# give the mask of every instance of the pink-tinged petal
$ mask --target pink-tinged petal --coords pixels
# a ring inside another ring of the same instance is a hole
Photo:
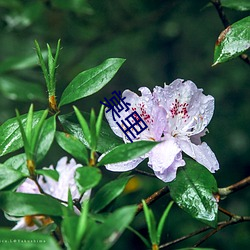
[[[190,140],[179,140],[179,144],[182,150],[188,155],[199,163],[204,166],[212,173],[219,169],[219,164],[217,160],[215,155],[208,145],[204,142],[202,144],[198,145],[193,144]]]
[[[157,177],[165,182],[169,182],[175,179],[176,177],[177,168],[185,165],[185,161],[182,159],[181,150],[178,146],[174,138],[172,138],[168,136],[165,141],[162,142],[156,146],[150,151],[149,156],[149,160],[148,164],[154,171]]]
[[[203,89],[198,89],[195,84],[191,81],[185,81],[181,79],[177,79],[169,85],[164,86],[164,88],[158,87],[155,88],[153,93],[155,100],[167,110],[168,114],[170,130],[171,130],[173,136],[179,135],[185,135],[189,136],[200,133],[202,131],[203,131],[210,121],[212,117],[214,110],[214,98],[208,94],[207,96],[202,93]]]
[[[56,181],[48,177],[44,177],[39,179],[39,184],[41,185],[45,192],[51,195],[56,198],[66,201],[67,201],[68,197],[68,190],[70,189],[72,196],[73,199],[79,198],[80,194],[77,188],[76,183],[74,177],[76,169],[82,165],[76,163],[74,159],[70,159],[69,163],[67,157],[62,157],[58,162],[56,168],[59,174],[59,178],[58,181]]]
[[[40,192],[35,182],[32,180],[28,178],[17,188],[17,190],[15,191],[22,193],[38,194],[40,194]]]
[[[111,171],[118,172],[129,171],[137,167],[137,165],[138,165],[147,157],[140,157],[138,158],[124,162],[115,163],[113,164],[109,164],[105,165],[106,169]]]

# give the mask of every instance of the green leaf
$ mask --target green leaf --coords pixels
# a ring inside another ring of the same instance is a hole
[[[78,189],[81,194],[82,194],[89,189],[95,187],[100,181],[102,177],[101,170],[95,167],[80,167],[82,168],[77,168],[75,175],[75,178]]]
[[[36,170],[36,172],[37,174],[49,177],[54,180],[57,181],[58,181],[59,177],[59,173],[55,170],[49,169],[40,169]]]
[[[67,247],[67,249],[77,250],[81,244],[82,239],[85,233],[87,228],[88,210],[88,201],[84,201],[81,215],[79,216],[75,216],[65,217],[62,223],[62,231],[63,237],[65,244]]]
[[[163,214],[161,217],[160,221],[157,228],[157,244],[160,244],[160,240],[161,238],[162,232],[166,219],[167,218],[171,208],[174,202],[172,200],[168,205]]]
[[[169,186],[171,196],[178,205],[181,208],[188,213],[193,217],[199,220],[212,227],[216,227],[217,223],[218,205],[213,195],[213,194],[218,192],[217,183],[213,176],[205,167],[194,161],[189,159],[185,159],[186,163],[186,166],[178,170],[176,179],[168,184]]]
[[[119,178],[106,184],[100,189],[97,192],[92,201],[91,206],[92,210],[97,213],[98,212],[100,211],[108,205],[116,198],[122,193],[128,181],[132,176],[129,176],[125,177]]]
[[[100,249],[105,250],[110,248],[117,240],[129,224],[130,224],[134,217],[137,207],[135,206],[127,206],[116,210],[114,213],[110,214],[103,224],[93,227],[88,236],[86,240],[86,243],[83,248],[84,250],[95,249]]]
[[[73,106],[74,109],[78,120],[81,126],[81,128],[85,138],[86,138],[87,142],[90,147],[91,144],[91,138],[92,140],[90,130],[88,124],[86,120],[79,110],[78,109],[77,107]]]
[[[59,106],[62,106],[93,94],[100,90],[103,87],[112,79],[125,60],[120,58],[112,58],[106,60],[98,66],[82,72],[75,77],[69,84],[63,92]]]
[[[148,229],[149,237],[150,235],[150,240],[152,245],[157,244],[157,238],[156,227],[156,223],[154,215],[151,209],[149,209],[145,201],[143,200],[142,199],[143,208],[146,221]]]
[[[29,175],[29,172],[27,168],[26,161],[27,159],[25,153],[17,155],[10,157],[10,158],[4,162],[4,165],[9,167],[10,168],[17,170],[27,176]]]
[[[55,136],[56,126],[56,117],[54,116],[44,121],[44,122],[41,133],[39,138],[37,152],[37,161],[39,162],[45,157],[51,146],[53,142]]]
[[[19,171],[16,170],[9,167],[5,165],[0,164],[0,190],[1,190],[10,185],[20,180],[20,181],[26,177],[26,176]]]
[[[138,141],[132,143],[124,144],[120,145],[113,149],[109,152],[102,158],[98,164],[98,166],[114,163],[126,161],[134,159],[143,155],[150,151],[152,148],[158,144],[158,142],[150,141]]]
[[[0,126],[0,156],[2,156],[6,154],[14,151],[22,147],[23,143],[20,131],[18,122],[16,117],[8,120]],[[33,119],[33,127],[37,124],[42,115],[44,111],[37,111],[39,112],[34,112]],[[25,124],[27,118],[27,114],[20,116],[23,125],[24,124]]]
[[[63,214],[63,210],[67,208],[66,207],[56,200],[48,196],[36,194],[19,193],[13,192],[1,192],[0,195],[0,208],[7,213],[12,216],[38,215],[41,214],[53,216],[62,216]]]
[[[228,27],[220,34],[216,43],[214,53],[214,62],[213,66],[219,63],[225,62],[240,55],[250,47],[250,16],[246,17]]]
[[[221,0],[221,3],[223,7],[225,7],[233,9],[240,11],[246,11],[250,10],[250,1],[248,0],[236,0],[238,1],[232,0]]]
[[[19,231],[11,231],[6,229],[0,228],[1,241],[0,245],[0,249],[5,249],[18,250],[22,249],[23,250],[28,250],[32,249],[41,250],[59,250],[61,249],[53,238],[49,235],[35,232]]]
[[[88,153],[86,148],[84,144],[75,137],[74,136],[67,133],[61,132],[56,132],[56,139],[61,148],[63,149],[70,154],[76,159],[82,163],[88,165]]]
[[[100,111],[97,118],[96,125],[96,137],[97,141],[98,141],[101,129],[103,117],[104,109],[105,108],[103,104],[100,109]]]
[[[78,216],[72,216],[68,217],[65,217],[62,223],[62,233],[65,245],[66,245],[67,249],[72,250],[77,250],[77,244],[76,239],[77,227],[79,220]]]
[[[17,57],[9,58],[6,60],[1,62],[0,65],[0,73],[2,73],[13,70],[21,70],[33,67],[38,65],[37,62],[37,56],[33,53],[30,55],[23,56]],[[44,50],[43,52],[40,52],[44,55],[42,56],[46,56],[46,54]]]
[[[10,100],[21,101],[26,101],[24,102],[31,101],[38,101],[42,102],[46,100],[43,89],[40,85],[33,83],[14,78],[14,77],[1,76],[0,79],[0,93]]]
[[[123,140],[115,135],[106,121],[102,121],[102,125],[101,128],[98,142],[96,150],[101,153],[102,153],[106,152],[119,145],[123,144]],[[89,145],[83,133],[81,128],[78,123],[76,117],[71,115],[73,114],[67,114],[69,115],[65,115],[59,116],[59,119],[63,126],[69,133],[73,135],[77,138],[85,145],[89,148]],[[89,117],[89,114],[85,113],[84,114],[85,117]]]

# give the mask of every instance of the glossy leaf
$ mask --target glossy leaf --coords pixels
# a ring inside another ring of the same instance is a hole
[[[88,153],[86,147],[82,142],[72,135],[62,132],[56,132],[56,139],[61,148],[63,149],[70,154],[76,159],[82,163],[88,165]]]
[[[0,93],[7,98],[11,100],[20,101],[26,101],[24,102],[31,101],[41,101],[41,102],[46,100],[42,86],[41,86],[37,84],[28,82],[12,77],[1,76],[0,79]]]
[[[78,249],[77,248],[76,235],[77,231],[77,227],[79,220],[78,216],[71,216],[69,217],[65,217],[62,223],[62,233],[65,245],[66,245],[67,249],[72,250]]]
[[[158,142],[150,141],[138,141],[133,143],[123,144],[118,146],[113,149],[109,152],[102,158],[98,164],[100,166],[102,165],[114,163],[126,161],[134,159],[143,155],[150,151],[152,148],[158,144]]]
[[[103,153],[108,151],[117,146],[123,144],[123,143],[122,139],[116,136],[110,128],[106,121],[102,121],[102,125],[100,131],[99,140],[97,146],[97,152]],[[78,123],[76,117],[71,114],[67,115],[59,116],[60,121],[68,132],[73,135],[77,138],[85,145],[89,148],[89,145],[85,137],[79,124]],[[83,115],[89,119],[89,114],[85,113]]]
[[[100,90],[103,87],[112,79],[125,60],[120,58],[112,58],[106,60],[98,66],[82,72],[75,77],[69,84],[63,92],[59,106],[74,102],[75,101],[93,94]]]
[[[49,150],[51,145],[52,145],[54,139],[56,128],[56,123],[55,116],[53,116],[46,120],[45,121],[43,125],[43,126],[39,140],[37,152],[37,160],[38,162],[42,160],[46,155]]]
[[[250,10],[250,1],[248,0],[221,0],[221,3],[223,7],[225,7],[233,9],[240,11],[246,11]]]
[[[82,194],[89,189],[90,189],[96,186],[100,181],[102,177],[100,169],[93,167],[80,167],[82,168],[77,168],[75,175],[75,178],[78,189],[81,194]]]
[[[143,209],[144,213],[148,229],[148,231],[151,243],[153,245],[158,243],[157,241],[157,237],[156,222],[155,217],[151,209],[149,209],[145,201],[143,200],[142,199]]]
[[[0,195],[0,208],[7,213],[12,216],[38,215],[41,214],[55,216],[62,216],[63,214],[63,210],[67,208],[66,207],[56,200],[48,196],[36,194],[19,193],[13,192],[1,192]]]
[[[5,165],[0,164],[0,190],[1,190],[10,185],[14,183],[19,180],[21,180],[25,178],[25,175],[21,173],[21,172],[9,167]]]
[[[0,156],[2,156],[6,154],[14,151],[22,147],[23,143],[20,131],[18,122],[16,117],[8,120],[0,126]],[[42,115],[44,111],[37,111],[39,112],[34,112],[33,121],[33,127],[37,124]],[[20,116],[23,125],[26,123],[27,116],[26,114]]]
[[[49,169],[40,169],[36,170],[36,172],[37,174],[49,177],[54,180],[57,181],[58,181],[59,177],[59,173],[55,170]]]
[[[250,47],[250,16],[244,18],[228,27],[223,31],[222,32],[219,36],[215,46],[214,57],[214,62],[213,66],[219,63],[225,62],[241,54],[245,51]]]
[[[12,231],[2,228],[0,228],[0,233],[1,237],[0,242],[0,249],[23,250],[28,250],[32,249],[41,250],[59,250],[61,249],[56,242],[53,237],[47,234],[39,233],[35,232],[17,231]]]
[[[8,166],[10,168],[17,170],[27,176],[29,175],[29,172],[27,168],[26,161],[26,157],[25,153],[17,155],[11,157],[4,162],[4,165]]]
[[[105,185],[99,190],[97,192],[92,201],[91,206],[92,210],[95,212],[99,212],[100,211],[108,205],[116,198],[122,193],[128,181],[132,176],[125,176],[127,177],[122,177],[110,182]]]
[[[163,214],[162,215],[157,228],[157,243],[160,244],[160,243],[162,232],[164,225],[169,213],[172,206],[174,202],[172,201],[171,201],[166,208]]]
[[[103,224],[92,227],[92,229],[89,234],[86,240],[86,243],[83,248],[84,250],[95,249],[100,249],[105,250],[110,248],[117,240],[126,228],[131,222],[134,218],[137,207],[135,206],[127,206],[122,208],[118,209],[107,217]]]
[[[215,192],[216,194],[218,190],[216,181],[211,173],[204,167],[198,163],[194,161],[189,159],[185,159],[186,163],[186,166],[182,168],[179,168],[176,179],[169,183],[170,195],[178,205],[181,208],[195,218],[209,225],[209,226],[216,227],[217,223],[218,205],[213,195]]]

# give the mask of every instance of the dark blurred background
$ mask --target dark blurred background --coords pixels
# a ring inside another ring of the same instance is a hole
[[[219,187],[224,187],[240,180],[250,174],[250,162],[249,158],[250,146],[250,134],[249,130],[250,118],[249,107],[250,103],[249,66],[238,58],[212,68],[214,44],[223,27],[215,9],[211,6],[207,6],[208,1],[154,0],[108,0],[104,1],[92,0],[0,0],[0,124],[15,115],[15,108],[26,114],[31,101],[35,104],[36,111],[46,107],[46,90],[41,70],[36,63],[34,45],[35,38],[45,51],[47,42],[55,49],[58,38],[62,39],[62,48],[59,58],[59,67],[57,73],[57,95],[58,99],[69,82],[80,72],[95,66],[108,58],[121,57],[127,60],[111,82],[98,93],[75,103],[81,110],[88,111],[93,107],[98,110],[100,106],[99,101],[110,95],[113,90],[130,89],[137,92],[140,86],[147,86],[152,90],[154,86],[172,82],[176,78],[190,79],[207,94],[214,96],[216,101],[215,114],[208,128],[210,132],[204,139],[214,151],[220,163],[220,169],[215,175]],[[204,246],[230,250],[248,248],[250,243],[249,239],[250,229],[249,223],[244,223],[224,229],[206,242]],[[162,242],[166,242],[205,226],[195,221],[175,206],[170,214]],[[136,190],[125,195],[119,200],[120,204],[137,203],[164,185],[161,181],[139,176]],[[249,193],[247,189],[231,195],[227,200],[221,202],[221,206],[236,214],[250,215]],[[129,233],[125,233],[113,249],[145,249],[138,239]],[[8,89],[9,82],[16,84],[20,87],[31,84],[44,90],[37,93],[27,95],[28,101]],[[54,144],[41,167],[54,163],[65,153]],[[250,12],[239,12],[227,9],[226,13],[232,23],[248,15]],[[158,219],[169,200],[168,198],[163,198],[154,204],[153,208]],[[138,215],[134,225],[137,229],[146,234],[146,230],[143,215]],[[192,239],[188,242],[168,249],[184,246],[191,246],[196,240]],[[72,106],[62,107],[62,113],[71,112]],[[106,178],[115,178],[118,174],[105,172]],[[19,59],[23,59],[14,67],[8,66]],[[220,219],[227,219],[221,215]],[[5,225],[6,220],[1,218]]]

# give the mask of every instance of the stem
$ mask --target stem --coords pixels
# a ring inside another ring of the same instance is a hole
[[[215,7],[221,20],[225,29],[226,28],[231,25],[230,24],[230,23],[226,15],[225,14],[225,13],[221,4],[221,1],[219,0],[211,0],[211,2]],[[250,60],[247,54],[241,54],[239,57],[245,62],[249,65],[250,65]]]
[[[247,177],[236,183],[224,188],[219,188],[218,191],[219,195],[223,198],[224,198],[230,194],[240,190],[250,185],[250,176]]]
[[[157,191],[147,198],[145,200],[146,204],[149,205],[151,204],[161,197],[168,193],[169,193],[169,189],[166,185],[166,187],[164,187]],[[143,209],[143,205],[141,202],[139,205],[138,203],[137,210],[136,214],[140,213]]]
[[[219,231],[226,227],[230,225],[237,224],[243,222],[245,222],[250,221],[250,217],[248,216],[240,216],[234,215],[230,221],[225,221],[221,223],[218,227],[210,232],[206,235],[193,246],[196,247],[200,245],[210,237]]]
[[[134,172],[139,173],[139,174],[147,176],[156,178],[155,174],[146,172],[138,169],[134,169]]]

